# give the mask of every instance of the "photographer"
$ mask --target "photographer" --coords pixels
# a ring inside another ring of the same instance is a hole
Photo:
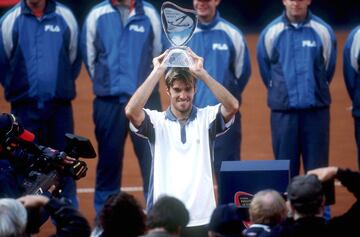
[[[1,171],[0,178],[0,197],[17,197],[28,194],[41,194],[47,191],[52,185],[56,185],[55,194],[59,191],[59,183],[62,178],[67,177],[76,180],[86,176],[87,166],[85,162],[79,159],[80,157],[87,158],[95,158],[96,154],[90,141],[86,138],[72,134],[65,134],[66,146],[64,151],[58,151],[51,148],[38,145],[34,143],[34,135],[22,127],[17,121],[14,115],[4,113],[0,115],[0,167]]]
[[[19,237],[37,233],[29,230],[34,228],[33,223],[29,223],[33,221],[29,216],[29,213],[39,211],[43,207],[55,221],[56,229],[56,236],[63,237],[68,237],[72,236],[81,237],[90,236],[90,227],[86,219],[75,209],[64,202],[52,197],[50,198],[40,195],[29,195],[16,199],[4,198],[0,200],[0,218],[1,222],[0,229],[0,236],[4,237],[8,236]]]
[[[28,140],[30,143],[33,139],[30,133],[29,133],[20,126],[17,127],[20,128],[16,131],[14,124],[15,118],[10,114],[2,113],[0,116],[0,198],[7,197],[19,197],[21,194],[21,184],[23,180],[24,176],[24,172],[20,169],[15,169],[13,161],[13,157],[11,153],[6,150],[6,144],[9,138],[15,136],[21,139]]]
[[[288,187],[288,201],[290,205],[292,216],[272,230],[270,236],[351,236],[355,233],[358,233],[358,229],[357,224],[360,217],[360,205],[359,201],[360,193],[360,173],[345,169],[334,167],[326,167],[309,171],[307,175],[294,177]],[[326,222],[322,215],[325,203],[322,183],[333,179],[338,179],[356,198],[356,203],[344,214],[334,218]]]
[[[47,172],[53,169],[65,172],[66,168],[74,165],[76,159],[68,156],[64,153],[47,147],[39,146],[33,143],[34,135],[23,128],[12,114],[2,113],[0,116],[0,191],[0,197],[19,197],[25,191],[22,187],[26,177],[31,171],[36,170]]]

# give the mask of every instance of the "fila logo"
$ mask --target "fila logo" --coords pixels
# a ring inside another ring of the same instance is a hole
[[[303,40],[302,43],[302,47],[316,47],[316,42],[315,41],[307,40]]]
[[[132,24],[131,26],[130,24],[129,30],[132,31],[144,33],[145,31],[144,26],[141,26]]]
[[[57,25],[45,25],[45,29],[44,27],[45,32],[49,32],[47,31],[54,32],[60,32],[60,27]]]
[[[213,43],[212,45],[212,49],[215,50],[228,50],[228,48],[227,44],[224,43],[224,44],[217,43]]]

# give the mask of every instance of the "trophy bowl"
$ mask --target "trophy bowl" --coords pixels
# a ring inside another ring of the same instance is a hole
[[[182,8],[171,2],[166,1],[162,4],[161,11],[161,20],[163,29],[165,34],[172,46],[169,51],[168,55],[164,58],[165,65],[168,67],[188,67],[194,64],[192,59],[186,51],[186,46],[184,46],[191,38],[196,28],[198,20],[196,13],[196,11],[189,9]]]

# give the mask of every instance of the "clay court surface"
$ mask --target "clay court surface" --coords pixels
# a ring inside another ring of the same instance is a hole
[[[242,151],[241,155],[243,160],[268,160],[273,159],[271,144],[269,109],[266,104],[266,91],[264,86],[261,81],[255,55],[256,42],[259,35],[251,34],[246,36],[251,53],[252,69],[252,73],[251,78],[243,94],[243,103],[241,107],[243,132]],[[332,101],[331,112],[330,165],[357,169],[356,156],[356,147],[353,133],[353,122],[350,109],[351,103],[346,91],[342,74],[342,51],[345,40],[349,32],[344,30],[343,32],[337,32],[338,48],[338,55],[336,72],[331,85]],[[73,104],[75,120],[75,133],[82,136],[90,138],[95,148],[97,144],[94,135],[94,127],[92,119],[92,104],[93,96],[90,79],[83,67],[77,83],[77,97]],[[128,138],[126,145],[122,187],[134,195],[144,204],[144,199],[140,188],[142,185],[137,160],[134,154],[131,142]],[[80,210],[88,219],[92,225],[94,221],[94,210],[92,205],[95,176],[96,159],[94,160],[86,160],[89,167],[87,176],[78,182],[78,196],[80,203]],[[353,196],[346,191],[342,186],[336,185],[336,203],[332,209],[332,214],[337,215],[346,211],[354,201]],[[52,226],[48,221],[41,229],[42,233],[35,236],[47,236],[55,231]],[[9,106],[4,100],[2,89],[0,90],[0,111],[5,112],[9,112]],[[167,99],[162,85],[160,89],[162,93],[163,109],[168,106]]]

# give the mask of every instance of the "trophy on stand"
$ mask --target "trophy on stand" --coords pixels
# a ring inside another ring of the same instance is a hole
[[[192,59],[188,54],[184,45],[190,40],[197,25],[198,19],[195,11],[190,9],[186,9],[182,8],[171,2],[167,2],[162,3],[161,12],[161,19],[163,28],[166,35],[168,39],[172,45],[168,54],[164,59],[166,67],[188,67],[194,63]]]

